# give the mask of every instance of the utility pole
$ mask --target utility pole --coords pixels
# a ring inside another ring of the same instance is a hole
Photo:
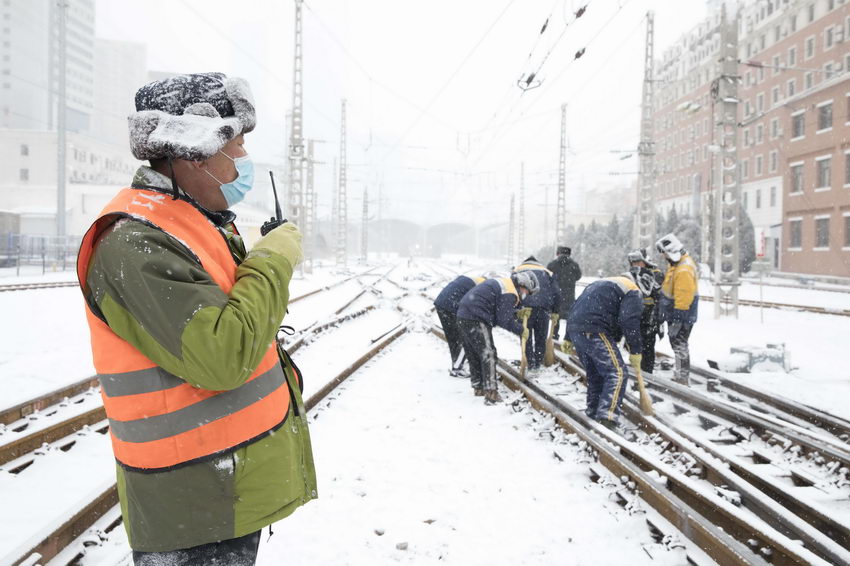
[[[337,197],[337,238],[336,261],[338,266],[345,266],[347,262],[347,159],[346,136],[346,101],[344,98],[341,103],[341,127],[338,188]]]
[[[711,90],[718,113],[715,117],[717,143],[719,147],[715,180],[714,216],[715,221],[714,255],[715,263],[714,276],[715,296],[714,300],[715,316],[738,316],[739,257],[740,249],[739,227],[740,205],[740,181],[737,148],[738,127],[737,122],[739,76],[738,71],[738,17],[729,18],[724,3],[721,7],[720,42],[720,76],[713,82]]]
[[[558,190],[556,211],[555,234],[555,241],[554,245],[556,250],[558,245],[564,245],[566,226],[565,192],[566,166],[566,104],[562,104],[561,109],[561,130],[559,162]]]
[[[520,183],[519,215],[518,238],[518,254],[522,255],[525,254],[525,196],[524,173],[524,162],[521,162]]]
[[[515,238],[515,217],[514,213],[515,203],[515,195],[511,194],[510,205],[509,222],[508,239],[507,263],[512,266],[515,261],[515,250],[514,246]]]
[[[312,273],[313,264],[315,233],[315,221],[316,205],[314,181],[314,167],[317,162],[314,159],[314,148],[315,140],[308,140],[306,160],[307,167],[306,174],[306,185],[304,207],[304,215],[302,228],[304,236],[304,253],[305,259],[303,264],[305,272]]]
[[[302,6],[303,0],[295,0],[295,22],[293,78],[290,142],[289,147],[290,176],[287,214],[290,220],[303,229],[302,225],[305,221],[304,198],[304,157],[303,120],[303,62],[302,39]]]
[[[67,234],[66,219],[66,131],[67,127],[66,118],[66,52],[67,16],[68,4],[66,0],[58,0],[56,4],[57,10],[58,36],[58,82],[57,113],[57,199],[56,222],[57,235],[62,241]],[[64,240],[60,244],[64,254]]]
[[[654,158],[655,154],[653,117],[654,87],[654,11],[647,11],[647,23],[645,53],[645,67],[642,97],[640,142],[638,147],[639,161],[638,196],[638,215],[636,228],[634,232],[636,247],[644,248],[651,253],[656,239],[655,173]]]
[[[361,263],[365,264],[368,260],[368,189],[364,188],[363,196],[362,219],[361,248]]]

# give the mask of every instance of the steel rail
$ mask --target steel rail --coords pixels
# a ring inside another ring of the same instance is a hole
[[[79,286],[77,281],[62,281],[60,282],[46,282],[24,283],[8,284],[0,285],[0,292],[25,290],[46,289],[50,288],[71,287]]]
[[[99,387],[98,376],[92,376],[80,380],[58,389],[0,411],[0,424],[7,425],[15,422],[35,412],[56,404],[68,397],[74,396],[84,392],[90,389]]]
[[[850,528],[833,517],[824,509],[797,497],[782,484],[756,470],[738,458],[724,454],[709,442],[683,429],[667,417],[659,414],[651,417],[643,415],[633,397],[626,395],[622,406],[624,415],[648,434],[662,439],[667,445],[662,452],[670,451],[688,453],[699,470],[699,478],[710,482],[715,488],[736,491],[740,497],[740,504],[777,531],[793,540],[801,540],[812,552],[833,564],[850,563]],[[584,378],[584,371],[577,363],[556,351],[556,360],[569,373]],[[698,450],[694,450],[693,446],[700,448],[711,457],[706,457]]]

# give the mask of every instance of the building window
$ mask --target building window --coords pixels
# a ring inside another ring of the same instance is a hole
[[[797,22],[796,15],[792,15],[789,20],[790,24],[790,29],[791,33],[792,33],[796,32],[797,28]],[[794,63],[789,63],[790,66]]]
[[[756,111],[761,114],[764,110],[764,93],[759,93],[756,98]]]
[[[761,206],[761,189],[757,189],[755,193],[756,196],[755,201],[755,208],[760,210]]]
[[[771,92],[772,106],[775,107],[778,103],[780,99],[780,87],[777,86],[772,88]]]
[[[850,247],[850,215],[846,215],[844,218],[844,247]]]
[[[850,186],[850,151],[845,154],[845,171],[844,186]]]
[[[802,193],[804,187],[803,180],[804,182],[803,173],[803,164],[799,164],[790,166],[791,180],[791,187],[790,194]]]
[[[776,139],[779,135],[779,118],[772,118],[770,125],[770,131],[771,139]]]
[[[832,78],[834,76],[833,69],[833,65],[832,63],[828,63],[824,65],[824,80],[828,80]]]
[[[755,157],[755,167],[754,176],[758,177],[762,175],[763,171],[763,155],[759,155]]]
[[[799,249],[802,245],[802,220],[798,219],[796,220],[789,220],[789,248],[795,248]]]
[[[749,176],[749,169],[748,165],[749,165],[748,159],[745,159],[741,160],[741,174],[743,179],[747,179]]]
[[[810,23],[814,21],[815,15],[815,8],[814,4],[812,4],[808,6],[808,22]]]
[[[29,169],[27,168],[21,168],[19,172],[19,180],[22,181],[28,181],[29,179]]]
[[[821,217],[819,218],[815,218],[815,248],[829,248],[829,217]]]
[[[769,169],[771,173],[777,172],[778,166],[778,152],[776,150],[769,152]]]
[[[805,112],[800,113],[792,116],[791,121],[792,119],[791,131],[792,129],[792,138],[802,138],[805,134]]]
[[[763,124],[758,124],[756,127],[756,144],[760,144],[763,142],[764,134],[764,129]]]
[[[830,49],[833,45],[834,31],[832,27],[830,27],[825,30],[824,35],[824,49]]]
[[[808,59],[812,58],[814,56],[815,42],[815,37],[813,36],[805,39],[805,58]]]
[[[793,96],[795,94],[796,90],[796,79],[792,79],[787,82],[787,94],[789,98]]]
[[[831,185],[831,160],[830,156],[816,161],[816,189],[828,189]]]
[[[745,127],[744,132],[743,139],[743,143],[744,147],[748,147],[750,144],[750,129]]]
[[[791,47],[788,51],[788,67],[792,67],[796,65],[796,47]]]
[[[780,57],[779,55],[775,55],[772,60],[773,61],[772,70],[772,75],[774,76],[780,73],[780,65],[781,64]]]
[[[20,147],[20,155],[23,156],[28,156],[29,154],[29,149],[27,144],[21,144]]]
[[[832,102],[823,104],[818,107],[818,130],[821,131],[826,130],[832,128],[832,120],[833,116],[832,109]]]
[[[749,193],[747,191],[743,191],[743,206],[745,211],[748,210],[748,197]]]
[[[804,76],[804,81],[805,89],[811,89],[813,85],[813,73],[811,72],[806,72]]]
[[[776,186],[771,186],[770,189],[770,207],[776,207],[777,188]]]

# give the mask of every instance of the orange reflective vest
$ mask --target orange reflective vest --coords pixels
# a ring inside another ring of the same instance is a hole
[[[257,368],[243,385],[228,391],[214,391],[197,388],[159,367],[128,342],[121,338],[87,305],[87,317],[90,329],[94,365],[101,384],[101,393],[108,419],[115,458],[124,466],[140,469],[165,469],[237,448],[265,435],[283,422],[289,412],[290,395],[284,371],[274,342],[269,347]],[[86,289],[86,278],[95,245],[101,233],[119,218],[132,218],[153,226],[171,235],[188,247],[223,292],[228,293],[234,284],[237,265],[222,234],[202,213],[189,203],[155,191],[127,188],[119,192],[103,210],[83,238],[77,262],[77,273],[81,288]]]

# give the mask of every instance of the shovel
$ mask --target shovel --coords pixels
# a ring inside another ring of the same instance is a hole
[[[550,317],[550,324],[549,333],[547,338],[543,362],[544,366],[549,367],[555,363],[553,334],[559,320],[559,314],[552,314]]]
[[[526,346],[527,338],[525,337],[527,333],[527,321],[528,317],[527,314],[523,314],[521,317],[523,329],[521,340],[521,354],[520,375],[522,379],[526,379],[527,367],[528,363],[526,353]]]
[[[640,367],[635,368],[637,382],[640,396],[639,403],[642,413],[648,416],[654,416],[654,412],[651,399],[647,392]]]

